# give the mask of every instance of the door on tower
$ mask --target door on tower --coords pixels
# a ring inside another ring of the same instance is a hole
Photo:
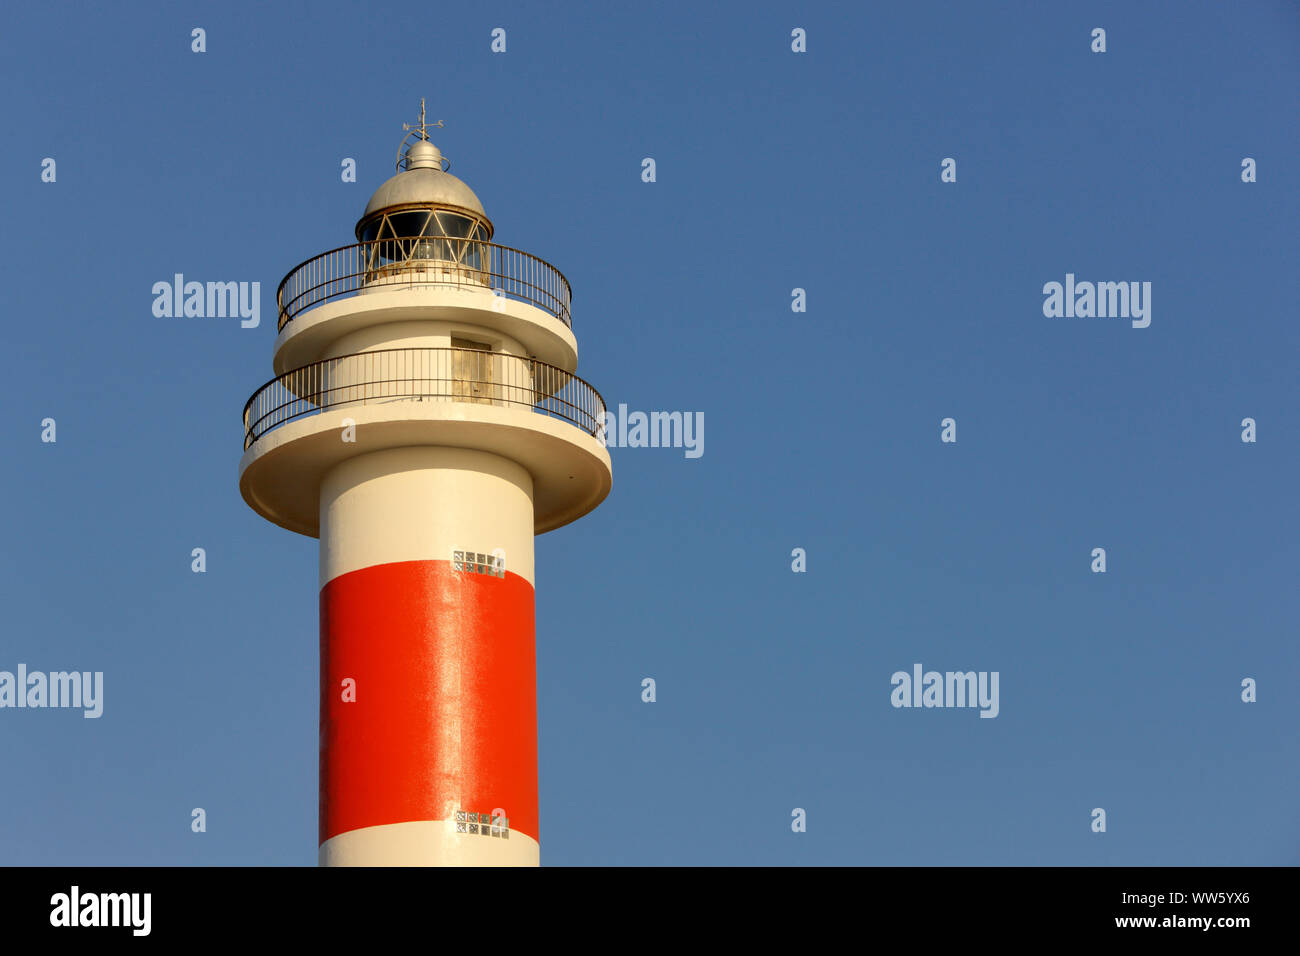
[[[462,338],[451,337],[452,359],[453,397],[459,401],[491,404],[494,397],[494,376],[492,348],[490,344]]]

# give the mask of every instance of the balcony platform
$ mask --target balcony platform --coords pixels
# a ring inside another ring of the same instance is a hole
[[[376,351],[334,358],[296,369],[271,381],[251,397],[244,410],[245,451],[239,465],[240,490],[248,505],[268,520],[301,534],[319,537],[319,491],[324,474],[341,462],[370,452],[412,446],[464,448],[494,454],[522,465],[533,478],[534,533],[561,527],[594,509],[608,495],[612,480],[611,456],[597,435],[604,402],[592,387],[566,370],[524,358],[477,350],[432,348]],[[355,442],[343,440],[349,418],[354,425]]]
[[[328,356],[330,344],[349,334],[370,327],[404,322],[439,321],[478,326],[510,335],[540,361],[571,371],[578,367],[577,341],[570,329],[543,310],[526,302],[495,295],[483,287],[442,285],[390,285],[384,284],[344,298],[333,298],[302,312],[283,327],[276,340],[273,367],[278,376]]]

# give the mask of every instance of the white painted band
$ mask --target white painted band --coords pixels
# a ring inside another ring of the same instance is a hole
[[[339,575],[380,564],[417,560],[451,560],[454,550],[469,550],[488,555],[499,549],[504,554],[505,569],[534,584],[534,523],[531,476],[521,465],[488,452],[448,447],[400,447],[359,455],[332,468],[322,480],[320,502],[320,587]]]
[[[413,821],[355,829],[339,834],[320,844],[318,861],[320,866],[539,866],[540,848],[537,841],[521,833],[513,832],[506,838],[457,832],[454,821]]]

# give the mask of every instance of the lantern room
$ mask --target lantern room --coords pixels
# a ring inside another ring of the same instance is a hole
[[[421,123],[410,131],[418,137],[398,156],[398,172],[375,191],[354,231],[364,248],[367,284],[414,271],[444,273],[447,279],[486,285],[492,272],[490,240],[494,230],[477,196],[463,181],[449,173],[449,163],[435,145],[429,141],[422,114]]]

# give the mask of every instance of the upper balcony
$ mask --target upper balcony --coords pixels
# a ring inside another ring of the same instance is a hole
[[[405,238],[382,238],[337,248],[299,264],[282,280],[277,293],[278,314],[277,329],[280,333],[298,316],[326,301],[358,295],[373,290],[439,286],[483,290],[539,308],[571,329],[571,287],[562,273],[544,260],[522,251],[479,239],[434,234]]]

